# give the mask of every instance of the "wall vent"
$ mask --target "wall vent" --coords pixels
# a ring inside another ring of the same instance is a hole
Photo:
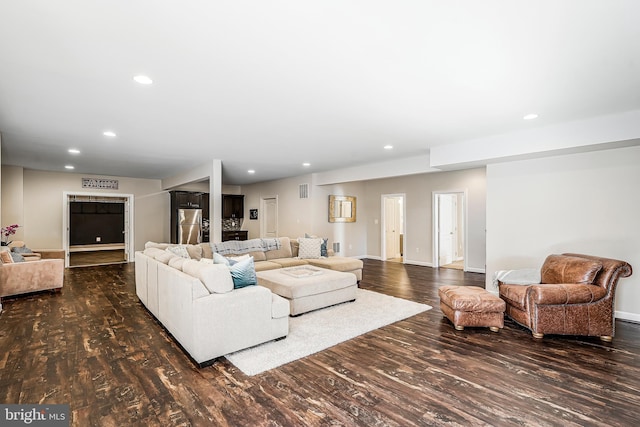
[[[299,198],[301,199],[305,199],[309,198],[309,184],[300,184],[299,187]]]

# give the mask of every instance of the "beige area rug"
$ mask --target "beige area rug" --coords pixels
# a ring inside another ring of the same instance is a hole
[[[226,355],[227,359],[247,375],[252,376],[315,353],[373,330],[431,309],[431,306],[357,288],[356,302],[345,303],[307,313],[297,317],[290,317],[289,328],[289,335],[284,339],[267,343]]]

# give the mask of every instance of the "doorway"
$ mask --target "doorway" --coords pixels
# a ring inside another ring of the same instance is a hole
[[[433,192],[433,199],[434,256],[433,267],[439,267],[456,269],[466,271],[466,241],[465,237],[466,223],[466,191],[453,191],[451,192]]]
[[[381,244],[381,258],[386,261],[400,262],[404,263],[405,221],[405,194],[387,194],[382,196],[381,216],[382,220],[381,233],[382,233]]]
[[[63,247],[66,253],[65,262],[65,267],[73,267],[125,263],[130,261],[130,256],[133,252],[133,195],[81,193],[64,193],[63,230]]]
[[[262,211],[260,227],[260,236],[264,238],[273,238],[278,237],[278,200],[277,196],[261,197],[261,211]]]

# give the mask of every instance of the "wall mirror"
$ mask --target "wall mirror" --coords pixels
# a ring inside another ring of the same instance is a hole
[[[356,197],[350,196],[341,196],[329,195],[329,222],[356,222]]]

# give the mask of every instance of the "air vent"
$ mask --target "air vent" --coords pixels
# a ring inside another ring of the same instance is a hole
[[[301,199],[305,199],[309,198],[309,184],[300,184],[299,187],[299,198]]]

